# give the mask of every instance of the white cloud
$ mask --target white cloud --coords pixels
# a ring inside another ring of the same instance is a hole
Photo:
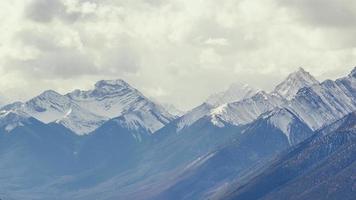
[[[227,46],[228,44],[228,40],[225,38],[210,38],[204,42],[206,43],[204,44],[212,45],[216,45]]]
[[[301,65],[321,79],[334,78],[347,73],[356,62],[355,51],[356,46],[354,17],[355,3],[345,0],[336,2],[331,0],[318,1],[246,0],[165,0],[19,0],[1,1],[0,26],[2,32],[0,36],[0,85],[3,93],[13,99],[20,98],[29,98],[44,89],[52,88],[63,92],[80,87],[89,88],[97,79],[123,78],[149,96],[160,98],[161,101],[174,103],[181,107],[188,108],[198,104],[209,95],[235,81],[244,82],[269,90],[289,73]]]

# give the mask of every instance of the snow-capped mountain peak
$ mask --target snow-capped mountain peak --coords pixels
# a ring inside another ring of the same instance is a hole
[[[67,113],[70,108],[71,108],[72,104],[71,100],[67,97],[60,94],[52,90],[48,90],[30,100],[21,106],[23,111],[43,122],[46,123],[52,122],[62,117],[64,113]]]
[[[103,95],[117,94],[117,93],[122,91],[125,90],[129,90],[133,91],[138,92],[137,90],[132,87],[126,82],[120,79],[116,79],[118,80],[104,80],[98,81],[95,85],[94,94]]]
[[[68,96],[62,95],[52,90],[48,90],[43,92],[39,95],[35,97],[24,103],[18,102],[2,107],[2,112],[6,112],[25,113],[30,116],[44,123],[49,123],[53,122],[60,123],[74,132],[80,135],[86,134],[92,131],[102,124],[107,118],[97,115],[78,105],[69,98]]]
[[[216,106],[228,103],[239,101],[243,99],[248,98],[252,96],[258,92],[258,90],[253,88],[246,84],[238,83],[239,82],[231,84],[227,90],[210,96],[206,101],[208,103]]]
[[[356,80],[353,75],[354,69],[348,76],[335,80],[337,81],[327,80],[324,81],[320,84],[316,84],[310,87],[306,87],[301,89],[290,103],[289,106],[301,119],[308,124],[308,126],[314,130],[316,130],[339,119],[347,114],[356,110]]]
[[[90,133],[110,119],[122,116],[122,119],[127,119],[121,123],[127,123],[133,129],[135,124],[139,124],[143,128],[152,133],[164,126],[167,123],[174,119],[174,116],[170,115],[164,108],[148,99],[144,95],[124,81],[120,79],[116,80],[106,80],[98,81],[93,89],[88,91],[76,90],[66,95],[62,95],[52,90],[48,90],[24,103],[16,103],[5,106],[0,110],[7,111],[20,111],[25,113],[44,123],[48,123],[55,122],[63,125],[79,135]]]
[[[57,92],[53,90],[47,90],[43,92],[37,97],[50,98],[63,96]]]
[[[92,112],[102,116],[112,118],[120,116],[124,112],[134,105],[134,103],[139,101],[145,98],[140,92],[121,79],[116,80],[106,80],[98,81],[95,85],[94,89],[86,91],[76,90],[66,95],[75,102],[81,106],[86,108]]]
[[[131,119],[126,122],[130,124],[130,128],[134,128],[131,124],[139,124],[150,132],[153,132],[164,126],[167,123],[174,118],[174,117],[167,112],[163,107],[153,102],[147,98],[140,92],[121,79],[115,80],[101,80],[96,83],[94,89],[86,91],[76,90],[66,95],[68,97],[77,104],[84,108],[87,108],[91,113],[108,118],[114,118],[122,116],[122,119]]]
[[[121,79],[116,79],[112,80],[102,80],[98,81],[95,85],[95,87],[101,88],[102,87],[130,87],[128,83]]]
[[[318,82],[310,73],[306,72],[303,68],[299,68],[299,70],[295,72],[290,74],[283,82],[276,86],[274,93],[276,93],[289,100],[291,100],[297,93],[301,88],[307,87],[311,86],[315,84],[319,84],[319,80]]]
[[[100,101],[106,98],[112,98],[114,97],[128,95],[143,96],[139,91],[132,87],[126,82],[120,79],[116,79],[118,80],[102,80],[95,83],[94,88],[95,89],[85,91],[77,89],[72,92],[67,94],[66,96],[67,96],[75,101],[91,101],[95,99]]]

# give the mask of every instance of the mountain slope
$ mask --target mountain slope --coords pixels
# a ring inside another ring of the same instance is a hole
[[[75,163],[75,144],[77,140],[76,136],[69,130],[59,125],[54,127],[43,123],[34,118],[22,113],[9,112],[2,116],[0,120],[0,125],[7,124],[1,127],[0,132],[0,157],[1,161],[0,166],[0,181],[1,188],[0,192],[5,191],[12,191],[13,194],[22,189],[28,189],[46,183],[54,178],[52,177],[76,172],[72,164]],[[15,125],[8,129],[9,124]]]
[[[223,146],[186,166],[185,170],[174,182],[166,183],[171,186],[151,199],[207,199],[209,193],[217,188],[238,177],[242,176],[245,171],[257,165],[261,165],[278,153],[299,142],[312,135],[313,133],[308,127],[293,114],[289,111],[285,109],[281,109],[270,112],[259,118],[254,122],[247,126],[240,134],[235,136],[234,141]],[[285,123],[287,115],[289,120]],[[280,121],[284,123],[275,123]]]
[[[229,199],[233,200],[246,199],[272,199],[276,200],[281,199],[306,200],[311,199],[353,199],[356,195],[354,174],[355,174],[356,159],[355,155],[356,151],[356,113],[351,113],[339,121],[331,125],[333,128],[326,128],[320,132],[283,155],[275,161],[264,171],[250,180],[247,184],[240,186],[237,190],[220,199]],[[330,131],[332,132],[325,132],[325,130]]]
[[[327,80],[318,85],[314,85],[311,87],[302,88],[297,94],[296,96],[287,106],[296,113],[314,130],[318,129],[339,119],[351,112],[356,111],[356,87],[355,83],[356,81],[355,68],[348,76],[339,79],[335,81]]]

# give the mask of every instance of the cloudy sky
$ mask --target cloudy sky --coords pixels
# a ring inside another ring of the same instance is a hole
[[[234,82],[243,82],[259,88],[269,90],[289,73],[301,66],[321,80],[328,78],[333,79],[346,74],[356,65],[356,1],[352,0],[184,0],[6,0],[0,2],[0,93],[10,99],[26,100],[46,89],[53,89],[63,93],[76,88],[90,89],[97,80],[122,78],[149,96],[164,102],[171,102],[181,108],[187,109],[198,104],[211,94],[224,88]]]

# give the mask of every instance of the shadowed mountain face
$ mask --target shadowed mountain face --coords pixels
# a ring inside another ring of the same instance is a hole
[[[250,179],[247,184],[240,186],[234,191],[220,199],[237,200],[241,200],[248,199],[252,200],[257,199],[275,200],[284,199],[303,200],[326,199],[354,199],[356,192],[355,186],[356,182],[354,175],[356,174],[356,114],[352,113],[339,121],[331,125],[320,132],[283,155],[271,164],[272,165],[258,175]],[[325,132],[329,130],[332,132]]]
[[[47,125],[31,117],[26,117],[11,113],[11,118],[21,125],[11,129],[2,129],[0,132],[0,172],[0,180],[6,180],[6,182],[1,181],[1,188],[0,192],[19,190],[26,188],[31,188],[46,183],[56,176],[62,176],[66,174],[75,173],[77,169],[72,166],[75,162],[75,148],[78,137],[66,128],[58,124],[51,125]]]
[[[15,189],[7,190],[13,192],[7,197],[18,198],[32,195],[40,199],[48,199],[54,194],[61,199],[73,198],[78,195],[78,199],[100,199],[104,198],[99,191],[105,191],[105,199],[124,199],[128,198],[139,199],[145,199],[149,196],[144,188],[148,185],[147,180],[151,180],[149,184],[165,185],[168,177],[177,177],[184,169],[188,165],[202,156],[237,137],[241,134],[241,128],[227,124],[221,128],[213,125],[210,119],[201,119],[190,127],[184,129],[178,134],[168,127],[153,135],[143,128],[139,131],[127,130],[126,124],[121,122],[121,118],[116,118],[106,123],[94,132],[86,136],[77,136],[69,131],[72,138],[53,137],[53,141],[42,141],[46,148],[40,150],[56,162],[47,162],[58,165],[58,168],[50,166],[48,175],[40,174],[45,168],[39,164],[46,162],[47,157],[40,157],[34,162],[39,163],[38,173],[34,173],[35,177],[25,176],[29,183],[37,177],[46,179],[30,187],[24,186],[21,190]],[[14,138],[10,143],[17,143],[13,140],[30,142],[25,152],[42,155],[32,149],[40,146],[33,142],[33,138],[26,137],[27,132],[41,133],[45,134],[44,130],[54,128],[59,129],[61,125],[55,123],[47,125],[35,120],[42,126],[38,130],[24,123],[21,127],[21,137],[15,137],[14,132],[7,133],[8,138]],[[13,152],[12,157],[16,158],[21,152],[14,151],[11,146],[3,146],[6,151]],[[26,164],[21,162],[28,174],[32,169]],[[58,152],[50,149],[51,147],[64,150]],[[156,193],[161,188],[154,188],[152,192]],[[13,173],[17,173],[19,169],[15,168]],[[15,181],[11,178],[7,177],[8,180]],[[105,189],[100,187],[105,184]],[[18,185],[22,185],[19,179]],[[63,145],[61,149],[58,145]],[[37,190],[41,194],[36,194]],[[23,129],[28,130],[26,133]]]
[[[283,109],[268,113],[246,127],[238,137],[235,137],[235,141],[209,154],[197,161],[192,163],[178,179],[167,189],[151,199],[206,199],[209,193],[224,184],[238,177],[242,176],[247,169],[264,163],[280,152],[286,149],[292,145],[296,144],[311,136],[313,132],[293,114]],[[287,120],[288,134],[284,132],[283,127],[277,125],[277,121],[286,119],[288,112],[290,121]],[[289,136],[297,138],[291,144]]]

